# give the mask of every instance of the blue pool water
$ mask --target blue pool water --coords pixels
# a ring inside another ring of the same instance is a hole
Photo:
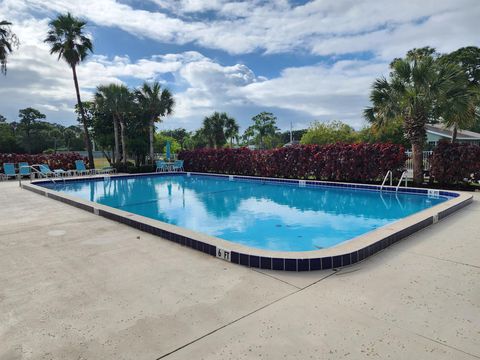
[[[447,200],[445,197],[431,198],[424,195],[408,194],[328,187],[300,187],[294,185],[272,184],[205,176],[187,175],[159,176],[147,176],[64,183],[41,185],[67,194],[207,234],[255,248],[284,251],[306,251],[330,247]]]

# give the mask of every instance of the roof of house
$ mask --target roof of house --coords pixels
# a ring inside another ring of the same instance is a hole
[[[453,132],[451,128],[446,128],[439,125],[426,125],[426,131],[430,133],[442,136],[448,138],[452,138]],[[460,140],[480,140],[480,133],[464,130],[458,130],[457,133],[457,139]]]
[[[292,141],[287,143],[283,145],[283,147],[287,147],[300,144],[300,141],[296,140],[294,140]]]

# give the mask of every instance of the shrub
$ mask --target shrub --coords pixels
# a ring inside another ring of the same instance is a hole
[[[431,175],[435,180],[441,184],[452,184],[462,182],[466,179],[473,180],[480,180],[480,146],[467,144],[449,143],[450,142],[441,141],[434,150],[431,159]]]
[[[126,165],[122,164],[122,163],[114,165],[115,169],[120,173],[128,173],[133,174],[144,173],[155,172],[156,167],[154,166],[156,165],[148,164],[137,166],[136,167],[133,163],[129,161]]]
[[[178,157],[184,160],[185,171],[219,173],[258,176],[292,178],[314,178],[324,180],[349,181],[374,181],[382,178],[388,170],[393,170],[396,176],[403,170],[406,158],[403,146],[392,144],[346,144],[338,143],[329,145],[303,145],[267,150],[250,150],[246,148],[232,149],[228,148],[216,149],[203,149],[181,152]]]
[[[88,167],[88,159],[81,156],[80,154],[72,152],[72,153],[43,154],[18,154],[0,153],[0,166],[3,171],[3,163],[13,163],[17,164],[20,162],[26,162],[31,165],[36,164],[48,164],[51,169],[65,169],[63,170],[75,169],[75,160],[83,160]]]
[[[302,144],[316,144],[320,145],[325,144],[330,144],[338,142],[347,143],[354,143],[358,138],[356,131],[350,126],[340,121],[334,121],[325,123],[316,121],[309,128],[306,133],[302,136],[301,141]]]

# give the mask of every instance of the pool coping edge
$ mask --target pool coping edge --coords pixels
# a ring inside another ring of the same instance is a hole
[[[442,191],[454,197],[444,202],[344,242],[336,246],[325,249],[297,252],[274,251],[252,248],[198,232],[107,206],[68,195],[37,185],[45,182],[45,180],[37,180],[28,184],[22,183],[22,188],[77,207],[108,219],[120,222],[138,229],[216,257],[238,264],[255,268],[276,270],[295,271],[323,270],[348,266],[363,260],[402,239],[442,219],[469,204],[473,201],[473,195],[456,191]],[[360,186],[358,189],[369,189],[378,191],[379,186],[373,185],[326,182],[318,181],[307,181],[322,186],[329,186],[342,188]],[[238,176],[232,178],[247,179],[255,181],[283,182],[300,184],[299,180],[291,179],[263,178]],[[109,178],[120,177],[132,177],[150,175],[173,175],[170,173],[145,173],[147,174],[110,175]],[[177,172],[173,174],[184,175],[188,174],[225,177],[230,175],[192,172]],[[84,177],[65,179],[67,181],[102,180],[105,176]],[[429,189],[417,189],[426,195]],[[345,184],[351,186],[339,186]]]

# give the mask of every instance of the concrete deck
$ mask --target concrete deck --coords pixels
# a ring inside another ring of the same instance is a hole
[[[396,244],[361,263],[341,270],[306,273],[289,273],[254,270],[231,264],[19,188],[16,182],[2,182],[0,188],[0,359],[313,359],[480,359],[480,194],[476,193],[474,203],[438,223]]]

